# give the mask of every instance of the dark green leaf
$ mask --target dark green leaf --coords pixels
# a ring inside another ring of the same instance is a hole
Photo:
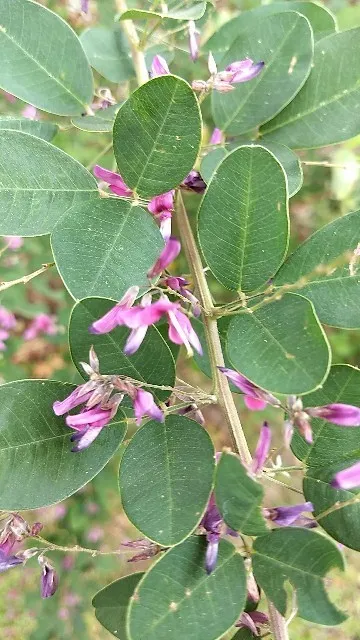
[[[91,602],[95,608],[95,614],[97,619],[106,629],[120,640],[130,640],[126,630],[126,615],[130,599],[139,581],[144,575],[144,573],[135,573],[120,579],[108,585],[96,594]]]
[[[139,583],[136,589],[129,608],[128,623],[129,634],[132,640],[198,640],[215,640],[223,636],[239,617],[244,607],[246,596],[246,581],[243,560],[230,542],[220,541],[218,561],[215,569],[211,575],[207,575],[204,568],[206,544],[205,538],[199,536],[190,538],[161,557]]]
[[[0,86],[6,91],[43,110],[60,115],[80,115],[91,102],[93,93],[93,77],[84,52],[76,35],[66,22],[54,13],[38,4],[27,0],[3,0],[0,4],[0,58],[3,62],[0,69]]]
[[[119,484],[124,511],[135,526],[150,539],[163,546],[171,546],[179,543],[193,531],[199,523],[206,506],[212,486],[214,465],[214,449],[209,435],[198,423],[181,416],[172,415],[166,418],[164,425],[154,421],[147,423],[137,432],[124,452],[120,466]]]
[[[303,461],[310,467],[325,467],[360,456],[360,427],[354,428],[348,428],[335,425],[322,420],[312,419],[313,439],[313,445],[308,444],[295,432],[292,442],[292,448],[296,456]],[[341,403],[360,406],[359,390],[360,386],[360,370],[348,365],[333,365],[326,380],[321,388],[304,398],[303,402],[305,407],[321,406],[332,403]]]
[[[156,18],[164,19],[187,20],[197,20],[202,17],[205,12],[206,6],[206,1],[195,1],[181,0],[180,2],[177,0],[170,2],[163,6],[167,9],[155,10],[130,9],[121,14],[120,20],[138,20],[136,19],[148,20]]]
[[[281,268],[275,279],[274,284],[280,286],[284,284],[297,282],[301,278],[312,273],[312,281],[299,290],[304,295],[312,301],[321,322],[331,325],[350,329],[360,327],[360,279],[358,266],[355,261],[355,274],[351,275],[349,269],[349,258],[345,254],[351,254],[356,249],[359,239],[360,210],[338,218],[320,229],[298,247]],[[329,273],[325,275],[313,273],[319,265],[330,265]],[[339,265],[333,265],[337,260]]]
[[[232,62],[248,57],[256,61],[264,60],[265,66],[258,77],[248,82],[235,85],[235,89],[229,93],[213,92],[213,116],[217,127],[230,134],[241,134],[269,120],[291,101],[303,85],[310,72],[313,53],[313,38],[311,28],[307,19],[295,12],[286,12],[255,20],[251,29],[245,28],[240,30],[237,37],[219,63],[219,69],[223,69]]]
[[[58,502],[73,494],[97,475],[116,451],[125,435],[126,425],[120,422],[105,428],[90,448],[76,454],[71,452],[72,444],[70,440],[73,430],[66,426],[64,416],[56,417],[52,408],[54,400],[62,400],[73,391],[74,385],[44,380],[24,380],[2,385],[0,391],[0,509],[13,511],[38,508]]]
[[[0,235],[11,235],[32,236],[50,233],[58,220],[74,205],[76,209],[83,204],[88,208],[91,201],[98,201],[97,183],[93,177],[81,164],[59,149],[35,136],[20,132],[3,130],[0,135]]]
[[[111,132],[114,124],[115,116],[120,106],[118,103],[117,105],[111,106],[104,109],[97,110],[93,116],[89,116],[85,115],[72,119],[72,124],[81,130],[95,132]]]
[[[241,31],[246,29],[250,31],[259,20],[263,20],[265,16],[275,14],[281,13],[285,11],[295,11],[305,16],[309,21],[313,31],[315,40],[318,40],[328,35],[336,30],[336,23],[333,14],[325,7],[312,2],[293,1],[289,2],[277,2],[257,7],[249,11],[242,12],[239,16],[222,25],[212,37],[205,43],[204,47],[205,51],[220,52],[225,52]]]
[[[360,55],[360,28],[328,36],[316,44],[313,65],[310,76],[302,89],[288,107],[281,112],[277,117],[263,127],[262,132],[268,139],[288,145],[293,148],[313,148],[344,141],[360,133],[360,114],[357,108],[360,97],[360,81],[354,60]]]
[[[19,131],[32,134],[32,135],[43,139],[47,141],[51,141],[58,131],[58,125],[45,121],[31,120],[27,118],[3,116],[0,119],[0,129]]]
[[[273,155],[261,146],[244,146],[235,150],[224,159],[210,181],[199,210],[198,229],[200,246],[206,261],[216,278],[229,289],[251,291],[265,284],[281,265],[287,250],[288,242],[288,218],[286,180],[284,171]]]
[[[69,328],[69,339],[71,352],[75,365],[83,376],[83,371],[79,363],[88,361],[89,348],[93,345],[100,361],[100,371],[104,374],[120,374],[148,384],[174,386],[175,380],[175,366],[173,357],[168,346],[156,327],[150,327],[144,341],[138,351],[131,356],[126,356],[123,352],[123,348],[129,333],[129,329],[125,327],[118,327],[110,333],[101,335],[94,335],[89,333],[89,325],[107,312],[114,305],[114,301],[98,298],[88,298],[75,305],[71,316]],[[170,396],[171,390],[149,389],[159,400],[165,400]]]
[[[166,192],[175,187],[185,178],[193,167],[198,154],[201,135],[201,122],[199,106],[194,93],[185,80],[169,75],[152,79],[136,90],[121,107],[116,117],[114,128],[114,151],[120,173],[129,187],[136,191],[139,196],[146,198]]]
[[[234,635],[232,640],[253,640],[255,637],[252,632],[248,629],[246,628],[242,628]]]
[[[203,158],[201,162],[201,167],[200,172],[202,177],[207,184],[211,179],[215,171],[218,167],[222,160],[228,155],[227,151],[224,147],[220,146],[213,149],[208,153]]]
[[[298,615],[305,619],[319,624],[330,625],[340,624],[347,617],[331,603],[325,591],[323,579],[332,568],[344,569],[344,560],[335,543],[312,530],[296,528],[286,528],[276,530],[255,540],[253,548],[253,571],[257,581],[282,615],[286,614],[287,600],[287,594],[284,586],[288,580],[296,591]]]
[[[301,296],[288,293],[278,300],[252,313],[242,313],[233,318],[229,326],[227,340],[227,350],[229,358],[235,368],[254,383],[274,393],[287,394],[300,394],[310,392],[322,384],[328,374],[330,363],[330,352],[328,342],[310,302]]]
[[[230,528],[250,536],[257,536],[267,532],[267,527],[261,511],[264,492],[262,486],[248,475],[248,473],[240,461],[235,455],[223,453],[217,466],[215,488],[215,495],[216,503],[225,522]]]
[[[118,27],[111,29],[100,26],[88,29],[82,33],[80,40],[84,49],[90,64],[100,74],[109,81],[118,83],[123,82],[134,76],[134,71],[128,44],[125,36],[122,30]]]
[[[159,255],[163,246],[163,241],[158,228],[151,215],[139,207],[126,200],[118,198],[97,199],[91,206],[74,207],[60,222],[52,235],[52,246],[57,266],[67,288],[72,296],[76,299],[92,296],[108,297],[118,301],[131,285],[148,286],[147,272]]]

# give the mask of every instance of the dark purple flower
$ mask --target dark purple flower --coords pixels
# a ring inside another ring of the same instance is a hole
[[[275,406],[280,406],[279,400],[274,396],[268,392],[261,389],[247,379],[239,373],[234,370],[224,367],[219,366],[218,369],[228,377],[231,381],[236,386],[247,396],[256,400],[259,400],[268,404]],[[264,406],[260,405],[262,408]]]
[[[251,467],[251,471],[256,474],[261,471],[269,454],[271,442],[271,431],[267,422],[264,422],[262,427],[252,463]]]
[[[209,500],[207,508],[200,524],[207,533],[207,547],[205,559],[205,569],[209,575],[214,569],[216,565],[217,558],[220,539],[223,534],[228,534],[234,536],[239,535],[231,529],[224,526],[224,522],[220,513],[216,505],[214,494],[212,493]]]
[[[167,63],[165,59],[160,55],[156,55],[153,59],[150,74],[152,78],[158,77],[159,76],[171,74]]]
[[[132,196],[132,191],[125,183],[120,174],[110,171],[98,165],[95,165],[93,172],[96,177],[103,181],[108,183],[110,190],[118,196],[123,197],[128,197]]]
[[[133,402],[136,421],[138,427],[141,423],[143,417],[146,416],[150,417],[160,422],[164,422],[164,415],[160,408],[155,404],[153,396],[150,392],[143,390],[145,389],[138,388]]]
[[[192,170],[184,180],[181,185],[182,187],[200,194],[204,193],[206,188],[206,184],[198,171]]]
[[[256,636],[260,636],[260,626],[263,625],[268,624],[269,620],[268,616],[264,613],[259,611],[253,611],[248,613],[244,612],[235,626],[242,628],[247,628]]]
[[[346,404],[336,403],[334,404],[330,404],[318,407],[306,408],[305,412],[312,417],[320,418],[341,426],[348,426],[356,427],[360,426],[360,408]]]
[[[199,54],[199,38],[200,32],[196,28],[195,22],[191,19],[188,24],[189,42],[190,57],[194,63],[197,59]]]
[[[2,573],[13,567],[23,564],[23,559],[14,555],[9,555],[4,551],[0,548],[0,573]]]
[[[301,517],[303,512],[312,512],[314,509],[312,502],[306,502],[300,504],[288,506],[281,506],[269,509],[264,509],[264,516],[268,519],[275,522],[279,526],[300,526],[299,521],[303,522]],[[306,518],[306,521],[314,522],[314,521]],[[304,525],[308,527],[308,524]]]
[[[336,473],[332,481],[331,482],[331,486],[336,489],[340,489],[347,490],[358,487],[360,486],[360,462],[355,463],[355,464]]]
[[[181,245],[179,241],[174,237],[170,237],[161,253],[159,257],[153,266],[148,272],[148,277],[151,278],[157,277],[159,275],[174,261],[179,254],[181,250]]]
[[[41,597],[45,599],[50,597],[54,595],[58,587],[59,580],[57,574],[52,566],[47,559],[40,555],[39,559],[39,563],[42,569],[41,580]]]

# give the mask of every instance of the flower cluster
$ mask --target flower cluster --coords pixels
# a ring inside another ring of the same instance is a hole
[[[194,80],[191,87],[196,91],[207,93],[213,90],[217,91],[221,93],[226,93],[235,89],[234,85],[252,80],[260,74],[266,64],[262,61],[256,63],[249,58],[242,60],[233,62],[226,66],[223,71],[218,71],[217,65],[211,51],[208,58],[208,68],[210,73],[210,77],[207,81],[201,80]]]

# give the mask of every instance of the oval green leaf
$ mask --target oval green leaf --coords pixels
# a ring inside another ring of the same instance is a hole
[[[312,530],[296,528],[286,528],[273,531],[256,539],[253,548],[253,569],[256,580],[283,616],[285,615],[287,606],[287,595],[284,583],[289,582],[296,592],[298,615],[308,621],[326,625],[337,625],[345,620],[346,616],[331,603],[324,588],[324,578],[331,569],[344,569],[344,560],[335,543]]]
[[[75,118],[72,119],[72,124],[79,129],[92,132],[111,132],[113,128],[115,117],[120,105],[118,104],[106,108],[97,110],[93,116],[86,115]]]
[[[91,447],[79,453],[71,452],[72,444],[69,439],[74,431],[66,426],[64,416],[56,417],[52,408],[54,400],[62,400],[73,391],[75,386],[54,381],[40,380],[22,380],[0,386],[0,509],[12,511],[34,509],[53,504],[69,497],[96,476],[114,454],[125,436],[126,426],[124,422],[118,422],[104,429]]]
[[[111,82],[119,83],[128,80],[134,76],[134,70],[128,43],[122,30],[118,27],[111,29],[101,26],[89,28],[81,34],[80,40],[91,66],[105,78]]]
[[[298,290],[305,296],[312,301],[321,322],[330,325],[349,329],[360,327],[360,266],[356,257],[354,264],[354,275],[350,273],[349,264],[351,255],[355,250],[359,242],[360,210],[341,217],[321,228],[296,249],[294,253],[288,258],[276,276],[274,282],[275,286],[294,283],[307,276],[310,282]],[[316,274],[316,268],[320,266],[330,265],[327,274]]]
[[[130,356],[126,356],[123,352],[123,348],[129,333],[129,329],[125,327],[118,327],[110,333],[101,335],[94,335],[89,332],[89,326],[113,307],[114,301],[98,298],[87,298],[74,306],[70,319],[69,330],[69,340],[72,358],[80,373],[84,375],[83,370],[79,363],[88,361],[89,348],[93,345],[100,361],[100,371],[104,374],[124,375],[143,383],[161,386],[173,387],[175,383],[175,366],[172,354],[164,339],[155,326],[149,327],[146,337],[137,352]],[[159,400],[166,400],[171,394],[171,390],[149,389]]]
[[[228,93],[213,92],[212,101],[213,116],[217,127],[231,135],[241,134],[271,119],[291,101],[301,88],[310,72],[313,53],[313,40],[312,31],[307,19],[295,12],[286,12],[275,15],[271,15],[255,22],[251,29],[241,30],[217,66],[222,69],[232,62],[248,57],[256,61],[264,60],[266,66],[257,77],[249,82],[236,85],[234,90]]]
[[[61,220],[52,234],[52,246],[57,267],[67,289],[76,300],[89,296],[107,297],[118,301],[130,286],[137,285],[141,287],[148,287],[147,272],[157,259],[163,247],[163,240],[159,230],[151,215],[139,207],[126,200],[118,198],[97,199],[94,203],[73,208]]]
[[[270,277],[275,273],[283,261],[288,245],[288,217],[286,179],[283,169],[274,156],[261,146],[243,146],[233,151],[223,160],[209,184],[199,209],[198,228],[199,242],[206,262],[217,279],[226,287],[234,290],[251,291],[265,284]]]
[[[171,546],[179,543],[193,531],[199,523],[208,501],[212,486],[214,466],[214,449],[209,435],[198,423],[181,416],[167,416],[164,424],[153,421],[147,423],[137,432],[124,452],[120,465],[119,482],[121,497],[124,510],[131,522],[147,537],[163,546]]]
[[[35,2],[27,0],[3,0],[0,4],[0,57],[3,62],[0,69],[0,85],[4,90],[45,111],[60,115],[80,115],[91,102],[93,94],[93,79],[90,67],[78,38],[68,24],[53,12]]]
[[[128,612],[128,631],[132,640],[192,640],[215,640],[222,637],[238,619],[244,608],[246,596],[246,580],[243,560],[232,544],[224,540],[220,541],[218,560],[214,571],[208,576],[204,567],[205,561],[206,541],[203,535],[191,538],[169,551],[157,561],[139,583],[131,600]]]
[[[262,133],[267,139],[285,144],[292,148],[314,148],[337,143],[358,135],[360,131],[360,114],[357,106],[360,99],[360,79],[354,60],[360,56],[360,28],[328,36],[316,44],[313,65],[310,76],[302,89],[291,103],[274,119],[262,128]]]
[[[4,129],[9,130],[24,132],[45,140],[49,142],[52,140],[58,131],[58,125],[45,121],[31,120],[27,118],[21,118],[2,116],[0,119],[0,130]]]
[[[227,353],[234,367],[255,384],[274,393],[287,394],[303,394],[313,390],[322,384],[328,373],[330,365],[330,350],[326,337],[310,302],[301,296],[288,293],[279,300],[265,306],[252,313],[242,313],[231,320],[227,336]]]
[[[223,453],[217,466],[215,486],[215,497],[217,506],[226,524],[235,531],[239,531],[245,535],[254,536],[262,535],[268,531],[266,523],[262,515],[262,503],[264,495],[264,490],[260,484],[251,478],[237,456],[231,454]]]
[[[126,184],[141,197],[148,198],[166,192],[179,185],[192,169],[198,154],[201,136],[201,117],[198,103],[194,93],[190,87],[184,80],[170,75],[166,75],[151,80],[136,90],[121,107],[116,117],[114,128],[114,151],[119,170]]]
[[[50,233],[59,219],[74,205],[76,208],[83,204],[88,208],[91,201],[98,200],[97,183],[91,174],[78,162],[64,152],[45,141],[27,133],[3,130],[0,134],[0,235],[36,236]]]
[[[126,616],[130,599],[139,581],[144,575],[144,573],[134,573],[111,583],[98,592],[92,600],[92,604],[95,609],[95,616],[102,626],[120,640],[130,640],[126,630]]]
[[[167,9],[150,11],[141,9],[129,9],[120,15],[120,20],[148,20],[156,18],[161,19],[187,20],[198,20],[204,15],[206,8],[206,1],[201,0],[192,2],[187,0],[171,0],[164,5],[163,6]]]

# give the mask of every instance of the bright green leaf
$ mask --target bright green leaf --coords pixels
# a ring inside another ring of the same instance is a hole
[[[185,178],[193,167],[198,154],[201,135],[201,122],[199,106],[194,93],[185,80],[169,75],[152,79],[136,90],[121,107],[116,117],[114,128],[114,151],[119,170],[126,184],[140,196],[146,198],[166,192],[175,187]]]
[[[262,515],[262,502],[264,495],[264,491],[261,485],[250,477],[248,473],[238,458],[232,454],[223,453],[217,466],[215,488],[215,497],[217,506],[226,524],[235,531],[239,531],[245,535],[256,536],[263,534],[267,532],[267,527],[264,519]]]
[[[87,298],[75,305],[72,313],[69,328],[69,339],[71,352],[75,365],[83,376],[83,371],[79,363],[88,361],[89,348],[93,345],[100,361],[100,371],[104,374],[124,375],[144,383],[162,386],[173,387],[175,383],[175,370],[174,359],[168,346],[156,327],[149,327],[146,337],[137,352],[130,356],[126,356],[122,351],[126,340],[129,335],[129,329],[123,326],[118,327],[108,334],[94,335],[89,332],[89,326],[113,307],[114,301],[98,298]],[[149,389],[159,400],[165,400],[170,396],[171,390]]]
[[[128,624],[129,634],[132,640],[198,640],[215,640],[223,636],[231,627],[239,617],[244,607],[246,596],[246,580],[243,560],[232,544],[224,540],[220,542],[218,560],[214,572],[208,576],[204,568],[206,544],[205,538],[200,536],[190,538],[180,545],[172,549],[157,561],[139,583],[131,600],[128,615]]]
[[[73,385],[47,380],[24,380],[2,385],[0,391],[0,509],[12,511],[38,508],[58,502],[73,494],[97,475],[116,451],[125,435],[126,425],[120,422],[105,428],[93,444],[87,449],[78,453],[71,452],[72,444],[70,440],[73,430],[66,426],[64,416],[56,417],[52,408],[54,400],[62,400],[74,390]]]
[[[86,115],[75,118],[72,119],[72,124],[81,130],[95,132],[111,132],[113,128],[115,117],[120,105],[118,104],[103,109],[97,110],[93,116]]]
[[[206,1],[202,1],[176,0],[171,0],[164,5],[167,9],[155,10],[129,9],[120,15],[120,20],[136,20],[140,19],[145,20],[150,20],[155,18],[181,20],[197,20],[204,15],[206,8]]]
[[[134,71],[129,48],[126,38],[122,30],[118,27],[111,29],[101,26],[89,28],[81,34],[80,40],[91,66],[106,79],[112,82],[118,83],[126,81],[134,76]]]
[[[52,246],[56,263],[61,276],[71,295],[76,299],[92,296],[108,297],[118,301],[130,286],[137,285],[144,287],[148,286],[147,272],[155,262],[163,246],[163,241],[156,223],[148,212],[126,200],[118,198],[99,199],[90,206],[75,207],[60,221],[52,235]]]
[[[119,484],[123,508],[131,522],[147,537],[163,546],[171,546],[179,543],[193,531],[199,523],[208,501],[212,486],[214,466],[214,449],[209,435],[198,423],[181,416],[172,415],[166,418],[164,425],[154,421],[147,423],[137,432],[124,452],[120,466]]]
[[[20,132],[3,130],[0,134],[0,235],[11,235],[32,236],[50,233],[58,220],[74,205],[76,209],[83,204],[88,208],[91,201],[99,200],[96,180],[81,164],[59,149],[35,136]]]
[[[358,107],[360,96],[360,81],[358,71],[353,61],[360,56],[360,28],[328,36],[316,44],[313,65],[310,76],[302,89],[291,103],[274,119],[262,128],[262,133],[269,140],[282,143],[294,148],[314,148],[336,143],[352,138],[360,133],[360,115]]]
[[[248,82],[234,85],[235,89],[229,93],[214,92],[212,97],[213,115],[216,126],[231,135],[241,134],[271,119],[293,99],[304,83],[310,72],[313,53],[313,38],[311,28],[307,19],[295,12],[286,12],[255,20],[251,29],[240,30],[236,39],[232,43],[217,66],[222,69],[232,62],[248,57],[256,61],[264,60],[266,66],[256,78]]]
[[[126,615],[130,599],[139,581],[144,575],[144,573],[133,573],[108,585],[96,594],[92,601],[95,611],[96,618],[101,624],[106,629],[120,640],[129,640],[129,636],[126,631]]]
[[[37,3],[27,0],[3,0],[0,4],[0,58],[2,62],[0,70],[0,85],[4,90],[33,105],[48,112],[60,115],[80,115],[91,102],[93,94],[93,80],[91,71],[84,52],[76,35],[66,22],[54,13]]]
[[[54,137],[58,131],[58,125],[50,122],[44,121],[33,120],[26,118],[18,117],[2,116],[0,119],[0,130],[4,129],[9,130],[24,132],[43,139],[50,142]]]
[[[198,227],[199,241],[206,262],[217,279],[229,289],[251,291],[265,284],[281,265],[287,250],[288,242],[288,218],[286,180],[284,171],[273,155],[261,146],[244,146],[235,150],[224,159],[210,181],[199,210]]]
[[[359,239],[360,210],[336,219],[317,231],[294,251],[282,267],[274,280],[276,286],[295,283],[303,277],[312,273],[311,282],[298,290],[313,303],[320,321],[330,325],[349,329],[360,327],[360,279],[358,259],[354,262],[354,275],[351,275],[349,268],[350,257],[358,245]],[[329,273],[326,275],[314,273],[319,265],[329,265]]]
[[[320,624],[329,625],[337,625],[345,620],[346,616],[331,603],[325,591],[323,579],[332,568],[344,569],[344,560],[336,545],[329,539],[309,529],[291,528],[286,528],[273,531],[256,539],[253,548],[253,569],[256,580],[283,616],[287,607],[287,595],[284,584],[289,581],[296,592],[298,615],[306,620]]]
[[[328,373],[330,364],[330,352],[328,342],[310,302],[301,296],[289,293],[278,300],[265,306],[252,313],[242,313],[231,320],[227,337],[227,353],[235,369],[257,385],[274,393],[287,394],[303,394],[313,390],[323,383]]]

